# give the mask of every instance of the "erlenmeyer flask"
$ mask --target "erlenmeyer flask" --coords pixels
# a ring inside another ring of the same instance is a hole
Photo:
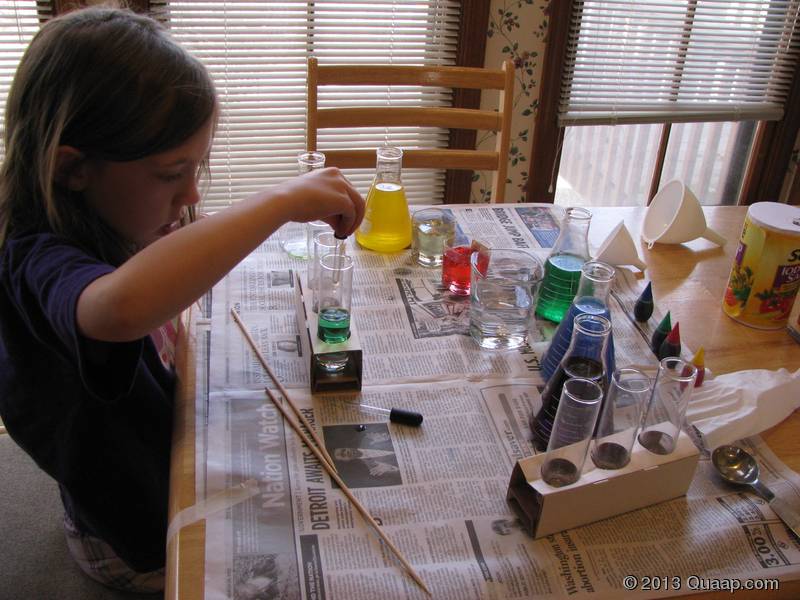
[[[565,317],[559,325],[549,347],[543,355],[541,363],[541,371],[545,382],[549,381],[557,369],[563,357],[567,351],[572,337],[574,318],[580,314],[592,314],[602,316],[611,320],[607,299],[612,287],[615,274],[615,269],[610,265],[597,261],[589,261],[582,266],[578,289],[574,299]],[[607,342],[605,357],[607,369],[607,378],[615,369],[615,356],[612,331]]]
[[[607,367],[605,360],[606,345],[611,331],[610,321],[602,316],[590,314],[580,314],[574,318],[574,326],[570,345],[558,368],[545,387],[541,397],[542,405],[538,413],[531,416],[530,423],[535,448],[539,451],[543,451],[547,448],[564,383],[570,378],[582,378],[596,382],[605,392]]]
[[[570,207],[566,211],[557,240],[545,264],[545,272],[536,309],[536,315],[559,324],[571,305],[577,291],[582,265],[589,260],[588,241],[588,232],[592,214],[584,208]]]
[[[401,177],[402,149],[386,146],[377,149],[377,162],[375,178],[367,195],[364,219],[356,232],[356,240],[364,248],[386,253],[400,251],[411,244],[411,219]]]

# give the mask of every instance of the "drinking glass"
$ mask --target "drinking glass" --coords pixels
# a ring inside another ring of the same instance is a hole
[[[412,252],[416,255],[418,264],[424,267],[437,267],[442,265],[444,248],[446,244],[451,244],[455,233],[455,221],[451,212],[436,208],[417,210],[412,217]]]
[[[560,487],[574,483],[579,479],[588,452],[603,398],[603,389],[595,382],[581,378],[574,378],[566,381],[563,388],[552,432],[547,449],[547,458],[541,467],[541,478],[551,486]]]
[[[307,238],[307,224],[290,222],[282,226],[279,232],[279,240],[281,248],[291,257],[303,260],[307,260],[310,256]],[[310,171],[323,168],[325,165],[325,155],[320,152],[304,152],[297,155],[298,173],[300,175]]]
[[[673,452],[684,420],[685,414],[697,374],[697,368],[688,362],[676,357],[665,357],[660,363],[651,399],[638,436],[639,443],[648,450],[656,454],[665,455]]]
[[[486,249],[472,254],[470,259],[471,271],[470,296],[470,334],[482,348],[507,350],[517,348],[525,344],[533,321],[538,289],[543,273],[542,263],[535,257],[523,251],[508,249]]]
[[[597,467],[604,469],[620,469],[629,463],[633,446],[642,417],[652,394],[652,383],[650,377],[641,371],[633,368],[626,368],[613,371],[607,394],[604,402],[591,452],[592,460]]]

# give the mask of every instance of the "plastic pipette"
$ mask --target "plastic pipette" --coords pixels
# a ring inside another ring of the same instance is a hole
[[[388,409],[355,402],[348,402],[348,404],[352,404],[358,407],[379,412],[384,414],[388,414],[390,422],[416,427],[421,425],[423,421],[423,417],[420,413],[403,409],[395,408]]]
[[[334,265],[333,282],[334,284],[338,283],[339,275],[341,268],[341,258],[344,254],[345,250],[345,246],[346,236],[340,236],[334,233],[334,238],[339,242],[336,244]]]

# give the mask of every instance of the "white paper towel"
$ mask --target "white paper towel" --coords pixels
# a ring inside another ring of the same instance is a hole
[[[800,369],[792,374],[787,369],[771,370],[760,369],[734,372],[718,376],[695,389],[687,409],[686,418],[701,433],[707,448],[712,449],[761,432],[781,422],[800,406]]]

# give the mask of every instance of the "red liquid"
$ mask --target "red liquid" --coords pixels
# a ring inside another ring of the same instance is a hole
[[[470,259],[473,249],[468,246],[459,246],[446,249],[443,256],[442,275],[442,285],[455,295],[468,295],[470,291]]]

